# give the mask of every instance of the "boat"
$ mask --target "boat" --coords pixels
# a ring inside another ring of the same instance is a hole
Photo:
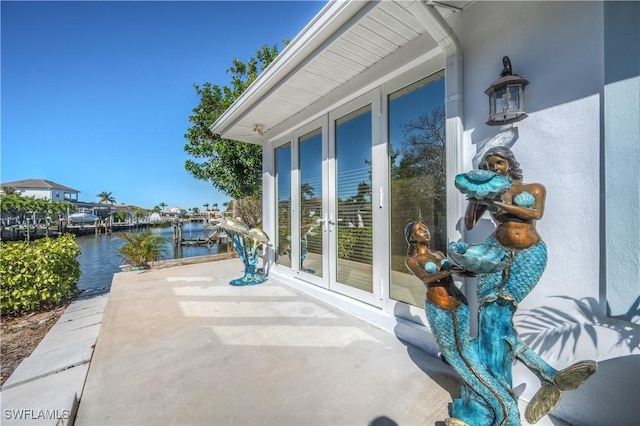
[[[101,219],[95,214],[93,210],[80,208],[77,213],[69,214],[68,218],[69,222],[76,224],[81,224],[90,223],[92,224]]]

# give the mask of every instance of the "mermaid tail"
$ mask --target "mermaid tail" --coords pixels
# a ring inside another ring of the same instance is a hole
[[[459,375],[463,383],[461,397],[453,402],[451,410],[452,419],[450,423],[455,424],[460,421],[472,426],[515,426],[520,425],[519,413],[516,400],[508,388],[491,374],[479,359],[476,346],[470,338],[469,321],[469,308],[464,303],[454,310],[444,310],[431,303],[427,302],[425,308],[431,328],[436,338],[438,344],[446,360]]]
[[[432,331],[445,359],[459,375],[462,381],[460,398],[455,400],[451,407],[451,418],[445,422],[447,426],[513,426],[520,425],[519,413],[516,399],[512,393],[512,364],[516,359],[524,363],[540,379],[542,386],[527,407],[525,417],[531,423],[535,423],[559,404],[562,391],[576,388],[595,372],[595,361],[581,362],[559,372],[548,364],[518,337],[512,319],[518,305],[537,284],[546,266],[547,258],[546,246],[543,241],[526,249],[512,249],[503,247],[492,237],[485,242],[486,253],[507,253],[501,261],[509,263],[504,270],[479,275],[477,292],[479,303],[479,331],[477,340],[471,340],[469,326],[469,309],[466,303],[461,303],[457,308],[448,310],[427,301],[425,308]]]
[[[535,352],[528,347],[518,336],[515,335],[511,343],[513,345],[516,359],[522,362],[531,371],[537,376],[542,383],[553,383],[558,371],[546,362]]]
[[[500,298],[513,301],[516,305],[522,301],[536,285],[543,274],[547,261],[547,252],[546,245],[543,241],[529,248],[516,250],[507,248],[503,248],[511,253],[511,259],[510,264],[505,270],[488,274],[478,276],[478,295],[479,303],[483,304]],[[502,247],[493,237],[486,239],[485,245]]]
[[[525,411],[525,417],[529,423],[535,423],[557,406],[560,400],[562,391],[571,390],[575,390],[596,372],[597,366],[596,362],[591,360],[578,362],[560,371],[555,372],[553,379],[549,382],[543,383],[542,387],[538,390],[528,405]]]
[[[512,365],[518,353],[524,353],[525,345],[518,338],[512,319],[518,303],[535,287],[545,268],[547,257],[546,245],[541,242],[531,247],[519,250],[503,248],[511,252],[509,266],[502,271],[488,274],[480,275],[478,279],[479,319],[478,346],[479,359],[487,368],[506,388],[511,389],[512,385]],[[535,373],[539,366],[552,377],[556,371],[552,369],[531,351],[526,353],[530,356],[532,362],[526,365],[532,365]],[[494,238],[490,237],[485,243],[489,246],[495,246],[502,247]]]
[[[540,419],[546,415],[558,405],[561,396],[561,392],[555,385],[546,383],[537,392],[531,402],[527,406],[525,410],[525,417],[529,423],[533,424],[537,423]]]

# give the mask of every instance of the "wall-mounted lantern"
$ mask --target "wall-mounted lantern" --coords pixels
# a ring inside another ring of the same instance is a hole
[[[519,121],[527,117],[527,115],[524,111],[524,88],[529,82],[524,78],[513,74],[510,60],[508,56],[504,56],[502,60],[504,67],[500,75],[501,78],[495,81],[485,92],[489,97],[490,107],[490,113],[489,120],[485,123],[492,126],[502,125]]]

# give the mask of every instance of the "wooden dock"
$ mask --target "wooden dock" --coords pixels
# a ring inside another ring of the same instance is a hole
[[[183,223],[187,221],[193,222],[192,218],[185,220],[180,220],[173,222],[173,242],[174,246],[187,245],[203,245],[226,244],[229,242],[228,236],[218,228],[218,229],[207,228],[206,223],[203,229],[202,235],[195,238],[184,238],[183,231]]]
[[[45,237],[56,237],[62,234],[71,233],[77,236],[94,235],[110,234],[114,232],[120,232],[144,229],[157,225],[149,222],[129,223],[118,223],[108,224],[104,222],[99,223],[74,225],[42,226],[5,226],[1,227],[0,240],[5,241],[26,241],[33,240]]]

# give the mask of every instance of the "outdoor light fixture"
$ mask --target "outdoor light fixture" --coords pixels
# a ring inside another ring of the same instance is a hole
[[[524,111],[524,88],[529,82],[524,78],[513,74],[510,60],[508,56],[504,56],[502,60],[504,67],[500,75],[500,79],[496,80],[485,92],[489,97],[490,107],[490,113],[489,120],[485,123],[492,126],[507,124],[519,121],[527,117],[527,115]]]
[[[264,132],[264,125],[262,124],[255,124],[254,127],[253,131],[257,133],[261,136],[263,136]]]

